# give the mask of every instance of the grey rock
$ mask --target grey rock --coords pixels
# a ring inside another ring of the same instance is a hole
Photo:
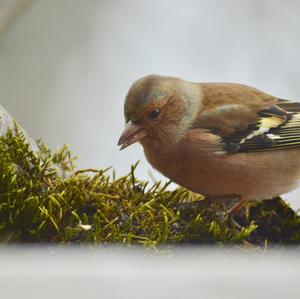
[[[21,126],[9,113],[5,108],[0,105],[0,134],[1,136],[6,134],[8,130],[12,129],[13,130],[17,128],[19,131],[23,133],[32,150],[36,152],[37,150],[38,152],[38,147],[35,141],[31,138],[30,138],[26,132]]]

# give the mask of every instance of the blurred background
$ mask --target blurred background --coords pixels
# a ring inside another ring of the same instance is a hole
[[[116,144],[123,126],[123,102],[128,89],[135,79],[150,73],[182,77],[194,81],[216,81],[237,82],[251,85],[282,98],[300,100],[299,74],[300,70],[300,40],[299,36],[300,20],[300,1],[282,0],[190,0],[186,1],[162,0],[113,0],[109,1],[93,0],[0,0],[0,102],[23,126],[33,138],[41,138],[53,149],[64,143],[69,144],[74,154],[79,156],[78,165],[82,167],[94,167],[101,168],[113,165],[119,176],[128,173],[131,164],[141,160],[137,173],[138,177],[149,180],[149,164],[145,161],[141,147],[137,144],[120,153]],[[297,193],[286,196],[295,207],[300,207],[300,198],[296,201]],[[154,173],[155,178],[160,179],[158,174]]]
[[[168,256],[167,251],[158,255],[133,250],[112,248],[96,248],[92,251],[85,248],[67,248],[38,249],[30,248],[10,248],[6,250],[0,250],[0,276],[1,298],[18,299],[84,299],[200,299],[251,299],[255,298],[270,299],[299,299],[299,278],[300,260],[298,251],[273,252],[269,251],[267,255],[250,252],[234,251],[223,248],[222,253],[212,248],[189,248],[188,250],[178,249]]]

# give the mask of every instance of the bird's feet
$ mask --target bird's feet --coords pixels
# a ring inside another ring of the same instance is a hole
[[[225,212],[223,211],[217,211],[216,214],[221,221],[227,221],[234,227],[240,230],[243,228],[234,218],[234,217],[243,207],[247,201],[248,200],[240,199],[242,198],[238,195],[228,195],[230,196],[214,197],[206,197],[206,199],[210,201],[211,204],[225,204]],[[228,206],[230,207],[228,210]]]

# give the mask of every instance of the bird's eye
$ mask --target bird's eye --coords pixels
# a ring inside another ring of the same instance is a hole
[[[154,119],[158,118],[159,114],[160,116],[160,111],[161,110],[157,109],[155,110],[154,110],[149,113],[149,117],[150,119]]]

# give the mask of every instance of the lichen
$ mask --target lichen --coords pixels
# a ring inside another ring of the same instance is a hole
[[[38,141],[39,151],[33,151],[20,131],[11,129],[6,135],[0,137],[0,238],[3,243],[15,243],[106,244],[131,245],[139,244],[149,247],[156,247],[160,245],[191,244],[213,244],[219,246],[230,244],[262,246],[269,244],[296,244],[300,242],[300,217],[279,198],[259,203],[251,202],[235,219],[244,228],[236,228],[226,216],[226,206],[216,203],[210,204],[209,200],[203,200],[203,196],[195,194],[181,187],[172,191],[168,190],[168,184],[144,182],[134,177],[137,164],[132,167],[128,175],[118,178],[107,169],[89,169],[77,170],[74,164],[74,160],[67,146],[63,146],[53,154],[43,142]]]

